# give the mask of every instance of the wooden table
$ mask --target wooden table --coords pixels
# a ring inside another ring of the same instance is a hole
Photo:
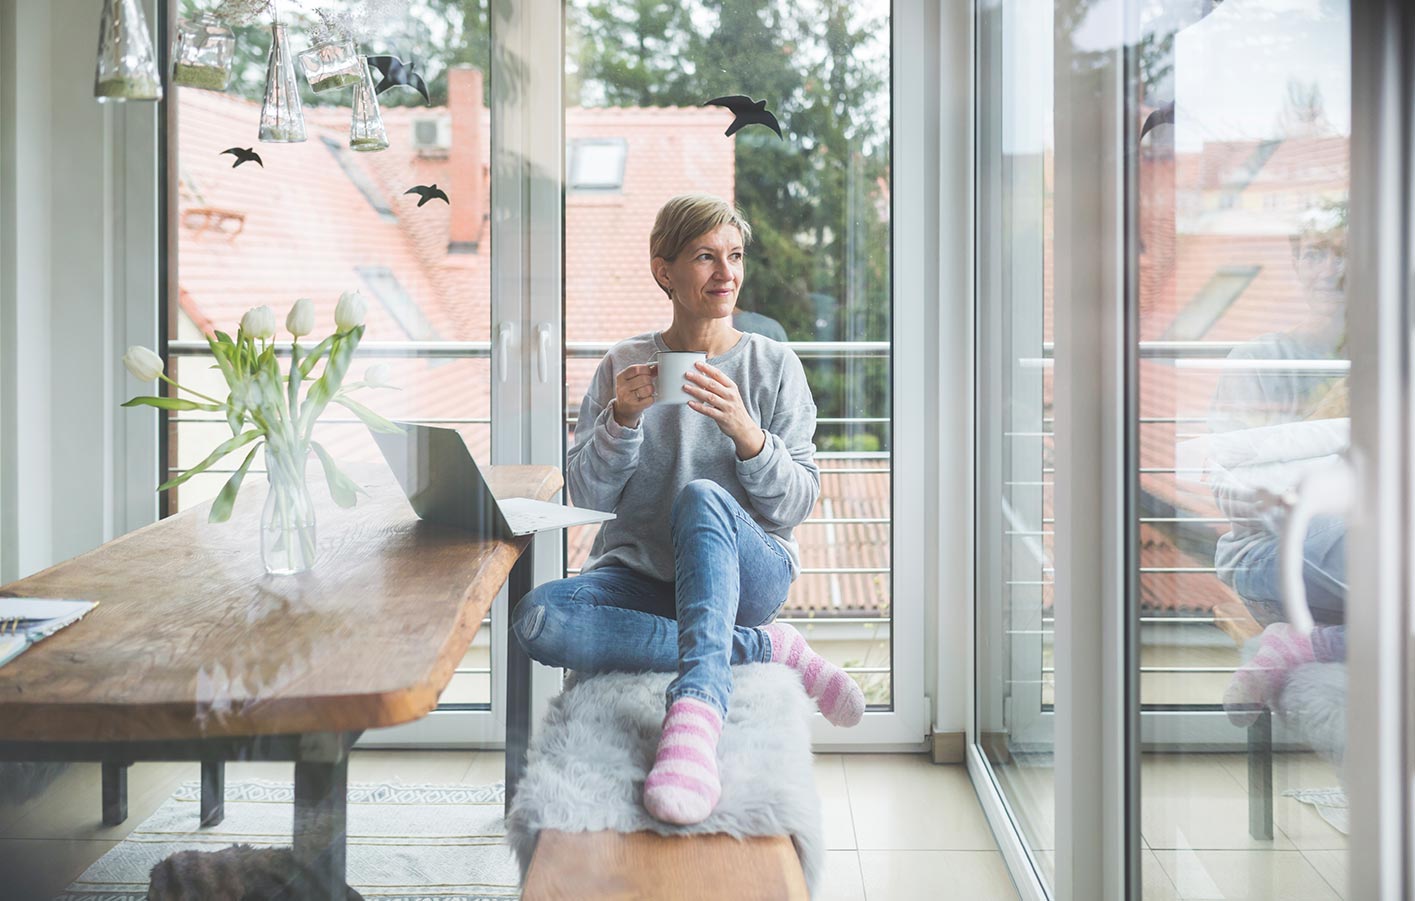
[[[209,525],[205,505],[158,522],[1,589],[0,595],[70,597],[101,602],[86,618],[36,645],[0,669],[0,759],[100,761],[103,765],[105,822],[126,818],[126,767],[137,760],[200,760],[203,780],[202,824],[220,822],[224,760],[284,760],[294,762],[294,850],[314,881],[312,896],[343,898],[348,751],[364,730],[408,723],[432,711],[504,583],[513,602],[532,587],[532,539],[491,540],[419,521],[386,467],[353,472],[368,492],[351,511],[334,507],[322,482],[310,488],[317,507],[318,556],[314,569],[298,576],[266,577],[259,553],[259,517],[264,495],[256,479],[249,480],[230,523]],[[523,769],[529,726],[529,660],[507,629],[507,804]],[[546,466],[494,466],[485,471],[495,494],[549,499],[563,485],[559,470]]]

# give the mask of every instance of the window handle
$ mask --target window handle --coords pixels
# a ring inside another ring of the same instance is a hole
[[[508,379],[508,363],[512,333],[512,325],[504,322],[499,327],[497,337],[497,351],[499,359],[499,372],[500,382],[505,383]]]
[[[551,325],[547,323],[541,323],[536,326],[536,332],[539,338],[538,369],[540,383],[547,383],[549,375],[548,371],[549,357],[551,349]]]
[[[1341,459],[1331,465],[1310,471],[1297,485],[1277,495],[1263,491],[1268,501],[1285,512],[1279,532],[1279,571],[1282,599],[1287,621],[1302,634],[1310,634],[1315,626],[1307,600],[1304,582],[1304,543],[1312,520],[1317,516],[1349,514],[1353,510],[1356,481],[1354,469],[1347,460]]]

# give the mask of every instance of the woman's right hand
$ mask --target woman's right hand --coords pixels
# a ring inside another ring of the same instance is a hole
[[[657,363],[645,363],[628,366],[617,374],[615,380],[614,419],[623,428],[637,428],[642,414],[655,400],[653,380],[657,373]]]

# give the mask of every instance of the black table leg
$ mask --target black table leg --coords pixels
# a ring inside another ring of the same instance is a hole
[[[294,787],[295,800],[293,834],[293,851],[302,885],[294,897],[335,901],[346,901],[347,786],[348,760],[347,752],[341,749],[334,760],[304,760],[295,762]]]
[[[517,785],[526,768],[526,754],[530,731],[531,707],[531,660],[519,643],[508,621],[506,632],[507,642],[506,665],[505,811],[509,814]],[[535,539],[533,538],[514,566],[508,581],[508,618],[518,601],[533,588]]]
[[[102,779],[102,821],[105,826],[117,826],[124,822],[128,815],[128,771],[130,764],[123,762],[103,761],[101,765]]]
[[[1273,776],[1272,713],[1265,709],[1248,728],[1248,775],[1249,825],[1250,837],[1259,840],[1271,840],[1273,836]]]
[[[224,760],[204,760],[201,764],[201,827],[208,827],[218,825],[224,820]]]

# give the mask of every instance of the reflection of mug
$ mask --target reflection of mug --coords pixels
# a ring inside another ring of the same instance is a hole
[[[655,384],[656,404],[685,404],[694,398],[682,389],[682,385],[686,384],[685,374],[695,370],[695,363],[707,360],[707,354],[703,352],[659,352],[654,355],[658,370]]]

